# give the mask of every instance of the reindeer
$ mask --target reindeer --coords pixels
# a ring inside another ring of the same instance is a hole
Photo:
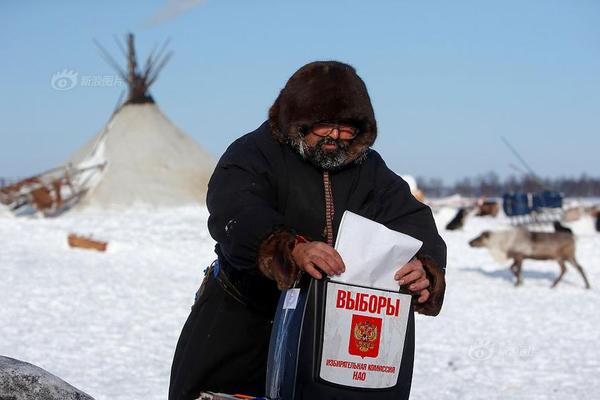
[[[586,289],[591,288],[581,265],[576,261],[575,254],[576,246],[573,234],[566,232],[531,232],[523,228],[506,231],[485,231],[479,236],[468,243],[472,247],[486,247],[497,260],[513,259],[513,263],[510,268],[516,278],[515,286],[519,286],[522,282],[521,267],[524,259],[547,260],[556,260],[560,266],[560,274],[550,287],[554,288],[562,278],[566,271],[565,261],[570,262],[582,276]]]

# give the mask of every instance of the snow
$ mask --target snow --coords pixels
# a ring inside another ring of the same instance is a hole
[[[207,211],[199,207],[156,211],[71,213],[56,219],[0,219],[0,234],[3,244],[0,254],[0,303],[2,307],[0,314],[0,354],[38,365],[98,399],[166,399],[171,359],[180,330],[186,318],[204,269],[213,258],[213,245],[206,228]],[[87,235],[93,233],[95,238],[109,242],[107,253],[68,249],[66,236],[72,232]]]
[[[202,271],[214,258],[213,243],[206,228],[207,210],[198,206],[168,209],[139,208],[127,211],[100,211],[91,209],[70,213],[55,219],[13,218],[0,211],[0,235],[3,245],[0,249],[0,354],[32,363],[43,368],[97,399],[163,399],[167,397],[170,366],[177,339],[203,275]],[[444,308],[438,317],[417,316],[417,342],[411,399],[600,399],[600,348],[597,344],[600,319],[597,307],[600,302],[599,286],[600,235],[593,230],[593,223],[590,217],[568,224],[577,233],[578,257],[588,276],[593,289],[585,290],[580,276],[571,267],[556,289],[549,288],[559,269],[557,263],[526,261],[523,267],[524,285],[515,289],[507,265],[496,264],[486,250],[470,248],[467,242],[485,229],[506,229],[506,218],[469,217],[462,231],[446,231],[442,229],[454,214],[453,210],[443,209],[435,214],[441,232],[448,244],[447,291]],[[68,233],[77,233],[110,242],[106,253],[67,248]]]

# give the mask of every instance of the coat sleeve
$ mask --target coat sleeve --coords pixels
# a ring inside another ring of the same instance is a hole
[[[209,182],[207,196],[207,204],[209,212],[208,225],[211,236],[218,242],[217,246],[220,253],[232,267],[240,270],[256,268],[258,251],[260,245],[275,229],[283,224],[283,217],[277,210],[277,193],[276,184],[273,180],[268,158],[262,153],[253,139],[247,135],[234,142],[226,151],[219,161]]]
[[[404,233],[421,240],[423,244],[416,257],[422,261],[430,283],[430,288],[431,295],[429,301],[423,304],[415,304],[416,311],[429,315],[437,315],[441,309],[445,290],[446,245],[437,230],[431,210],[428,206],[416,200],[410,192],[409,186],[404,180],[389,169],[378,154],[375,182],[375,194],[378,206],[376,220],[391,229]]]

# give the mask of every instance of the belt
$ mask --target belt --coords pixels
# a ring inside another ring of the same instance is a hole
[[[195,295],[195,304],[199,300],[209,280],[210,279],[214,279],[225,292],[241,304],[247,305],[238,289],[233,284],[222,269],[218,259],[209,264],[211,265],[204,270],[204,277],[198,290]]]
[[[238,289],[231,281],[220,264],[217,258],[211,265],[208,269],[206,275],[212,275],[216,280],[225,292],[238,302],[248,307],[248,302],[244,300],[244,296],[242,294]]]

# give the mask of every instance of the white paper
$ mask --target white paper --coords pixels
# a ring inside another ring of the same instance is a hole
[[[335,247],[343,259],[346,269],[342,275],[335,277],[335,281],[375,288],[390,290],[399,290],[398,282],[394,280],[394,274],[401,267],[410,261],[422,246],[422,242],[408,235],[389,229],[381,224],[345,210],[342,218]]]
[[[283,309],[295,309],[297,305],[299,297],[300,289],[298,288],[291,288],[286,291],[285,299],[284,300]]]

